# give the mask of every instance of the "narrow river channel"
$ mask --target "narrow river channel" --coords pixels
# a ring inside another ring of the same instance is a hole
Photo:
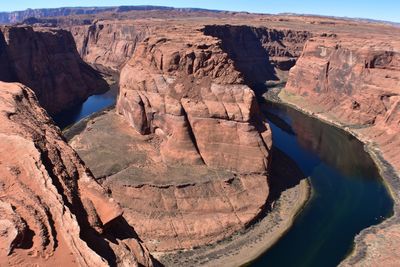
[[[363,229],[380,222],[392,214],[393,204],[373,162],[364,148],[362,143],[350,135],[343,131],[307,116],[291,108],[282,105],[269,103],[262,107],[270,123],[273,133],[273,144],[293,160],[309,179],[312,189],[311,199],[296,220],[293,226],[274,246],[249,266],[280,266],[287,267],[336,266],[351,251],[355,235]],[[83,118],[114,104],[117,96],[117,89],[113,89],[102,95],[92,96],[83,104],[54,118],[57,124],[62,128],[77,122]]]
[[[273,134],[273,144],[296,162],[298,166],[309,179],[312,189],[311,199],[296,220],[293,226],[276,244],[257,260],[253,262],[250,266],[282,266],[286,267],[337,266],[352,249],[354,242],[354,237],[363,229],[379,223],[393,213],[393,203],[382,181],[375,165],[361,142],[344,131],[336,128],[288,107],[278,104],[269,103],[263,106],[263,111],[269,120]]]

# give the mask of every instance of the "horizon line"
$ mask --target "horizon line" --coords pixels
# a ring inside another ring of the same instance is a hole
[[[8,13],[23,12],[29,10],[54,9],[71,8],[71,9],[76,8],[107,8],[130,7],[157,7],[161,8],[184,9],[195,9],[207,11],[220,12],[229,12],[244,13],[264,15],[279,15],[300,16],[321,17],[337,19],[350,20],[363,20],[367,22],[379,22],[400,25],[400,21],[396,21],[380,19],[375,19],[368,17],[351,17],[345,16],[329,15],[310,13],[283,12],[275,13],[254,12],[242,10],[243,11],[235,10],[211,9],[207,8],[197,7],[179,7],[159,5],[103,5],[105,6],[99,5],[101,6],[69,6],[51,7],[31,8],[27,8],[22,10],[4,11],[0,10],[0,14],[3,13]]]

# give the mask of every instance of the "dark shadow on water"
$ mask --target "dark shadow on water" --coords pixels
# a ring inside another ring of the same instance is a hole
[[[355,138],[343,131],[307,116],[291,108],[277,104],[270,104],[261,108],[269,119],[273,135],[273,144],[283,153],[289,156],[305,176],[309,177],[312,189],[312,197],[302,212],[296,219],[292,227],[277,243],[258,259],[251,263],[250,266],[321,267],[337,266],[351,250],[354,244],[354,238],[361,230],[381,222],[393,213],[393,202],[388,193],[370,156],[365,152],[363,144]],[[279,191],[284,189],[286,185],[281,185],[275,180],[271,180],[271,186],[281,187],[273,197],[279,197]],[[278,164],[273,161],[272,169]],[[293,183],[297,182],[296,178]]]
[[[96,112],[111,106],[115,104],[118,93],[118,88],[112,86],[111,89],[105,93],[100,95],[94,95],[89,97],[84,103],[76,105],[76,106],[67,110],[57,114],[53,118],[56,124],[62,129],[63,129],[92,114]]]
[[[268,199],[268,202],[271,203],[279,199],[282,193],[283,192],[298,185],[302,179],[306,179],[305,175],[301,171],[293,160],[280,150],[273,146],[271,150],[271,163],[270,167],[269,180],[268,180],[270,191]]]

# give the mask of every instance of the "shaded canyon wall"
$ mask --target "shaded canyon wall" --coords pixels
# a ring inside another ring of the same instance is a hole
[[[4,26],[0,28],[0,80],[8,82],[20,82],[30,87],[35,93],[41,105],[51,114],[55,114],[82,102],[90,95],[106,91],[108,87],[107,83],[98,73],[82,60],[77,52],[74,40],[70,32],[64,30],[47,28],[18,27]]]

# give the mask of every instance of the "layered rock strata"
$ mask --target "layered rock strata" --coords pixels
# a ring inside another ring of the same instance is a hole
[[[304,43],[313,35],[307,31],[284,30],[272,29],[264,27],[225,25],[207,25],[204,29],[204,34],[216,37],[222,41],[222,48],[234,62],[236,68],[242,72],[247,84],[253,87],[261,85],[268,81],[275,81],[287,78],[285,74],[290,68],[294,66],[303,49]]]
[[[54,114],[78,104],[84,101],[90,95],[106,91],[108,88],[106,81],[93,69],[81,59],[76,49],[75,43],[70,32],[64,30],[47,28],[18,27],[4,26],[0,28],[0,80],[8,82],[20,82],[33,89],[40,103],[50,114]]]
[[[230,235],[253,221],[262,210],[268,198],[268,187],[266,174],[268,170],[271,142],[271,130],[259,111],[254,92],[245,84],[241,73],[235,69],[233,62],[221,48],[219,39],[203,35],[201,31],[185,28],[179,30],[158,32],[156,37],[147,38],[137,47],[132,58],[122,69],[120,80],[120,93],[117,104],[117,111],[139,134],[155,136],[158,141],[158,149],[163,165],[168,166],[188,166],[218,170],[227,170],[233,173],[218,178],[204,181],[197,179],[182,184],[175,181],[177,177],[168,177],[162,185],[154,186],[145,182],[138,185],[120,188],[114,185],[112,190],[117,195],[134,200],[135,205],[125,203],[129,211],[129,220],[151,249],[162,251],[189,248],[214,242]],[[147,219],[140,223],[132,219],[140,214]]]
[[[72,34],[76,42],[78,51],[82,58],[88,63],[95,66],[105,67],[114,71],[120,71],[122,67],[132,56],[137,44],[145,38],[151,30],[145,23],[140,23],[133,21],[115,21],[101,20],[99,21],[95,21],[90,25],[68,27]]]
[[[71,146],[76,150],[102,184],[122,206],[125,218],[132,225],[148,248],[152,251],[169,251],[179,249],[187,249],[212,243],[229,236],[247,226],[262,210],[269,194],[269,190],[266,176],[261,174],[241,174],[219,169],[212,169],[203,164],[195,165],[180,164],[168,165],[163,162],[163,158],[160,152],[160,139],[156,134],[140,135],[134,128],[128,127],[124,118],[111,110],[87,121],[82,122],[67,131]]]
[[[127,226],[120,207],[93,178],[92,174],[84,165],[76,153],[65,142],[59,129],[55,127],[45,111],[40,107],[32,90],[18,83],[0,83],[0,185],[1,189],[0,198],[0,266],[38,265],[43,266],[54,266],[61,265],[78,266],[141,265],[152,266],[152,260],[147,251],[135,237],[136,235],[131,227]]]
[[[398,133],[400,129],[400,41],[395,38],[381,35],[368,39],[364,36],[357,36],[327,37],[320,37],[309,40],[295,67],[291,70],[286,88],[280,95],[282,99],[315,116],[342,127],[351,132],[366,144],[370,152],[378,163],[386,182],[390,185],[390,190],[395,201],[394,216],[380,225],[364,230],[356,239],[356,248],[352,255],[342,263],[342,266],[364,265],[369,266],[395,266],[398,262],[398,247],[400,243],[399,232],[400,226],[398,217],[400,204],[399,188],[399,179],[400,159],[397,149],[400,145],[400,139]]]
[[[393,40],[368,40],[364,38],[338,38],[320,37],[311,39],[306,45],[304,51],[297,63],[290,73],[289,80],[283,93],[304,99],[304,106],[319,115],[353,129],[364,139],[377,143],[385,156],[396,169],[400,169],[400,158],[391,148],[400,142],[396,135],[399,130],[400,122],[399,112],[400,76],[400,42]]]
[[[253,91],[243,83],[242,75],[234,68],[233,61],[220,49],[219,41],[194,32],[191,36],[173,36],[173,39],[165,38],[150,38],[143,42],[121,72],[120,83],[120,93],[116,108],[140,134],[155,133],[163,139],[160,149],[165,163],[178,163],[199,164],[204,163],[208,166],[229,169],[242,172],[263,172],[267,170],[268,160],[268,151],[271,145],[271,131],[259,112]]]

